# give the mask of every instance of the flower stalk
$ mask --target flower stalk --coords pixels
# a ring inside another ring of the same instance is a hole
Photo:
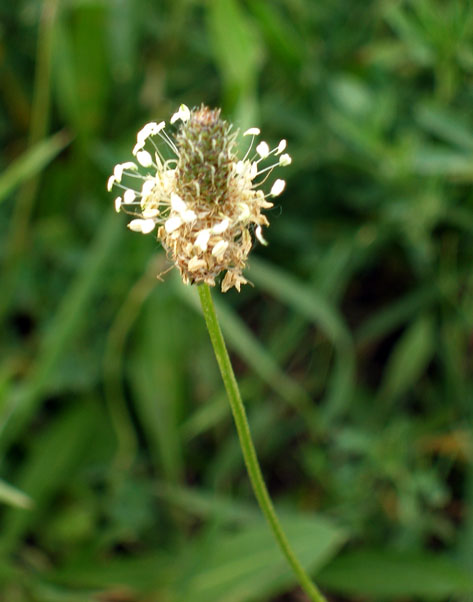
[[[327,602],[324,597],[305,571],[294,552],[284,531],[276,513],[263,477],[252,438],[244,406],[216,314],[209,287],[205,282],[198,287],[199,296],[206,324],[230,404],[244,460],[255,496],[280,548],[294,572],[301,586],[305,591],[312,602]]]

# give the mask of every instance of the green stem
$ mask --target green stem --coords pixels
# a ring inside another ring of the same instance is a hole
[[[246,414],[237,383],[216,314],[208,284],[202,284],[198,288],[201,303],[207,327],[231,407],[240,442],[241,448],[254,493],[262,511],[265,516],[282,551],[297,577],[300,584],[313,602],[326,602],[325,598],[311,580],[297,558],[279,521],[265,483],[255,450]]]

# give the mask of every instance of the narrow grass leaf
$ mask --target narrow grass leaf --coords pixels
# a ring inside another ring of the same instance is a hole
[[[31,452],[24,462],[18,477],[18,485],[29,496],[34,500],[35,505],[31,512],[15,509],[9,509],[3,519],[3,525],[0,538],[0,552],[8,552],[13,549],[28,527],[32,526],[41,518],[41,514],[46,507],[48,502],[71,474],[82,456],[94,432],[94,423],[97,423],[98,413],[94,404],[83,402],[75,404],[59,415],[51,425],[37,439],[32,447]]]
[[[70,140],[69,136],[62,130],[54,135],[38,143],[26,151],[11,164],[0,176],[0,202],[4,200],[21,184],[37,174],[43,169],[63,150]]]
[[[315,291],[307,287],[285,272],[261,260],[253,258],[251,264],[251,277],[255,282],[259,286],[318,326],[332,342],[337,352],[336,363],[328,388],[328,396],[325,403],[326,409],[326,418],[331,420],[337,416],[349,402],[352,395],[354,384],[355,362],[352,338],[340,315],[324,298]]]
[[[18,489],[6,482],[2,479],[0,479],[0,502],[16,507],[26,509],[33,507],[33,500],[27,495]]]
[[[241,90],[246,90],[252,86],[259,61],[259,46],[255,36],[255,32],[251,27],[238,0],[210,0],[208,11],[208,23],[211,42],[214,48],[214,56],[220,68],[222,75],[227,82],[233,86],[238,86]]]
[[[391,401],[395,400],[407,392],[416,382],[420,377],[435,351],[434,323],[429,316],[421,316],[410,325],[400,338],[390,356],[385,372],[379,395],[381,399]]]
[[[47,387],[49,377],[66,346],[82,319],[86,317],[92,295],[100,284],[100,280],[105,266],[117,244],[122,228],[120,220],[111,211],[102,223],[94,240],[83,260],[81,270],[69,287],[50,323],[47,333],[43,339],[40,352],[26,382],[10,396],[9,403],[5,405],[0,420],[0,449],[5,449],[21,432],[33,415],[41,401],[41,395]]]
[[[424,104],[419,106],[416,112],[417,119],[421,126],[438,137],[457,146],[466,151],[473,151],[473,127],[457,116],[444,108]]]

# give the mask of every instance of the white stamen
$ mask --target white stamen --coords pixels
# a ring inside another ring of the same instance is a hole
[[[254,162],[251,164],[250,173],[250,179],[253,180],[258,174],[258,166],[256,162]]]
[[[144,167],[150,167],[153,163],[152,157],[150,153],[145,150],[141,150],[137,152],[136,156],[139,163]]]
[[[178,119],[180,119],[184,122],[185,122],[189,119],[190,115],[190,111],[188,107],[184,104],[181,104],[178,111],[171,116],[170,122],[171,124],[175,123]]]
[[[159,124],[155,122],[152,122],[148,124],[147,123],[148,127],[149,135],[153,136],[157,134],[163,129],[165,128],[165,121],[161,121]]]
[[[279,165],[282,166],[287,166],[291,164],[292,163],[292,159],[290,155],[286,153],[284,154],[282,154],[279,159]]]
[[[227,248],[229,243],[228,242],[224,240],[220,240],[214,247],[212,251],[212,255],[218,259],[222,258]]]
[[[282,193],[285,187],[285,181],[281,179],[277,179],[274,183],[271,189],[270,194],[272,196],[277,196]]]
[[[154,220],[150,219],[133,219],[128,225],[129,229],[135,232],[139,232],[143,234],[147,234],[151,232],[154,228],[155,224]]]
[[[149,195],[153,189],[155,185],[155,181],[150,179],[151,180],[146,180],[143,184],[141,191],[141,194],[143,198]]]
[[[241,175],[244,172],[245,168],[245,163],[241,160],[234,164],[234,170],[237,175]]]
[[[266,158],[269,154],[270,150],[268,144],[263,141],[256,147],[256,151],[261,158]]]
[[[187,206],[186,204],[180,196],[173,192],[171,195],[171,208],[175,211],[181,214],[187,210]]]
[[[255,136],[260,134],[260,129],[256,127],[251,127],[253,128],[250,128],[243,133],[243,136],[251,135]]]
[[[120,208],[121,208],[122,201],[121,197],[117,197],[115,200],[115,210],[117,213],[120,212]]]
[[[109,191],[110,192],[115,182],[115,177],[116,176],[112,175],[108,178],[107,185],[107,191]]]
[[[220,222],[213,227],[212,229],[212,233],[215,234],[221,234],[226,231],[229,225],[229,220],[230,219],[226,218]]]
[[[116,166],[115,164],[113,175],[115,179],[116,182],[120,183],[122,178],[123,170],[123,165],[121,164],[117,164]]]
[[[207,249],[208,243],[210,236],[210,232],[208,229],[204,229],[199,232],[195,240],[194,245],[199,248],[203,251],[205,252]]]
[[[143,217],[147,219],[152,218],[153,218],[159,215],[159,210],[156,208],[145,208],[142,212]]]
[[[133,162],[129,161],[122,164],[123,171],[127,169],[130,170],[136,170],[138,169],[137,165]]]
[[[173,216],[168,219],[165,223],[165,229],[167,233],[171,233],[179,228],[182,224],[182,219],[178,216]]]
[[[143,140],[139,140],[135,145],[133,148],[132,153],[135,157],[139,151],[144,147],[145,143],[145,141]]]
[[[153,123],[148,123],[144,125],[142,129],[137,132],[137,143],[141,142],[144,144],[147,139],[150,135],[151,133],[150,129],[153,125]]]
[[[267,246],[268,243],[267,242],[262,235],[262,230],[261,226],[258,225],[255,230],[255,233],[256,237],[261,244],[265,246]]]
[[[188,210],[181,213],[182,220],[186,223],[192,222],[193,221],[197,218],[196,213],[192,210]]]
[[[145,144],[147,139],[151,136],[158,134],[165,126],[165,122],[163,121],[159,123],[152,122],[145,124],[141,130],[137,134],[137,142],[133,150],[133,154],[134,154],[143,148]]]
[[[130,189],[127,189],[124,194],[124,203],[126,204],[130,204],[135,200],[136,196],[135,191]]]
[[[275,154],[278,155],[284,151],[287,145],[287,141],[284,139],[282,139],[279,143]]]

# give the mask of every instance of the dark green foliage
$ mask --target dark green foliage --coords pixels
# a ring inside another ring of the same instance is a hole
[[[287,170],[287,189],[269,215],[268,248],[256,247],[247,274],[255,287],[215,297],[269,486],[297,552],[333,600],[471,600],[473,595],[473,366],[471,361],[473,317],[473,6],[469,0],[354,1],[350,0],[165,0],[20,1],[0,3],[1,274],[0,441],[0,599],[10,602],[170,601],[241,602],[300,599],[253,502],[219,375],[193,289],[182,285],[175,271],[155,280],[168,266],[154,238],[128,232],[104,185],[115,162],[128,160],[138,130],[147,122],[167,120],[180,105],[222,107],[222,118],[241,129],[258,125],[271,146],[286,137],[293,162]]]

